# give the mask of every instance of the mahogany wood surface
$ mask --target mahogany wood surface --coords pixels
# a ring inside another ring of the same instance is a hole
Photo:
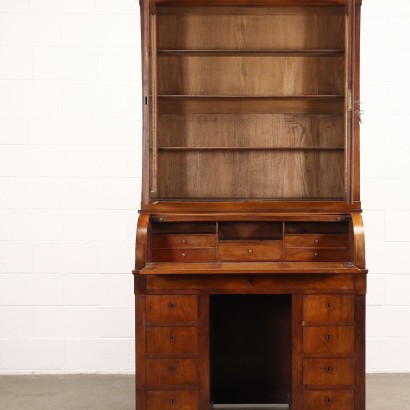
[[[198,395],[197,391],[193,390],[186,391],[180,390],[175,391],[149,391],[147,394],[147,405],[150,410],[198,410]]]
[[[137,230],[134,281],[136,300],[136,410],[212,410],[213,404],[286,403],[294,410],[365,410],[365,308],[366,276],[364,231],[360,204],[359,106],[360,0],[140,0],[142,28],[143,125],[142,200]]]

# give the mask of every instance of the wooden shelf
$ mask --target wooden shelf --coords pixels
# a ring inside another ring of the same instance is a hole
[[[282,50],[278,49],[272,50],[234,50],[230,49],[222,50],[217,50],[213,49],[207,50],[197,49],[199,50],[157,50],[157,55],[161,57],[172,56],[179,56],[183,57],[194,56],[202,57],[217,56],[230,56],[234,57],[259,56],[297,57],[308,57],[327,56],[331,57],[344,55],[344,49],[324,49],[322,50],[318,49],[302,50],[286,49]]]
[[[344,151],[344,148],[338,147],[158,147],[158,150],[163,151],[246,151],[244,152],[253,151],[270,151],[268,150],[277,151]]]
[[[344,113],[345,107],[344,95],[312,95],[290,96],[242,96],[234,95],[230,96],[204,95],[158,95],[158,114],[269,114],[275,113],[282,114],[310,113],[331,114],[340,114]]]

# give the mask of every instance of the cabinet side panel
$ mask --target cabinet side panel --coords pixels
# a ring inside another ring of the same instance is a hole
[[[136,406],[137,410],[148,410],[146,406],[146,334],[145,328],[146,320],[146,308],[145,310],[146,302],[146,297],[142,295],[137,295],[135,299],[136,309],[135,308],[136,326]]]

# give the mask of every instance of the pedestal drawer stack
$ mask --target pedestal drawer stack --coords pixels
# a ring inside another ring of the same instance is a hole
[[[354,410],[355,360],[354,352],[355,348],[354,300],[352,295],[305,295],[303,305],[303,374],[304,396],[304,410]]]
[[[147,329],[146,336],[147,358],[147,409],[152,410],[198,410],[199,366],[198,341],[198,297],[189,295],[185,296],[152,295],[147,297],[146,306]]]

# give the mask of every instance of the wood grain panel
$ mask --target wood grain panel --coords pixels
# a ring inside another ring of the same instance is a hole
[[[158,58],[158,94],[165,95],[195,95],[282,96],[335,94],[340,95],[344,93],[344,57],[198,57],[162,56]]]
[[[282,253],[282,241],[266,241],[240,241],[220,242],[218,246],[218,260],[223,261],[271,261],[280,260]]]
[[[354,301],[353,296],[349,295],[308,295],[304,297],[304,321],[352,321],[354,318]]]
[[[216,248],[208,248],[194,249],[188,248],[190,249],[152,249],[152,261],[157,262],[211,262],[217,260],[216,255]]]
[[[168,147],[296,147],[321,147],[344,148],[344,118],[342,114],[327,115],[313,114],[309,115],[303,114],[199,114],[176,115],[164,114],[159,116],[158,131],[158,145]]]
[[[225,198],[316,199],[342,199],[344,192],[343,172],[344,168],[344,153],[329,151],[323,152],[284,151],[278,152],[273,151],[265,152],[171,152],[160,152],[160,158],[158,171],[159,193],[159,198],[206,198],[221,199]]]
[[[203,96],[199,97],[185,96],[160,96],[158,103],[158,109],[161,114],[266,114],[279,113],[289,114],[302,113],[339,114],[343,113],[344,107],[344,100],[343,96],[314,96],[292,97],[225,97],[211,96],[207,97]]]
[[[322,247],[327,248],[348,247],[349,239],[348,235],[317,234],[307,234],[303,235],[285,235],[284,240],[285,247],[293,248],[294,247],[303,247],[318,248]]]
[[[228,11],[219,9],[212,15],[200,14],[200,10],[191,9],[191,15],[186,9],[184,15],[158,15],[158,49],[265,49],[344,48],[344,24],[343,7],[337,10],[339,14],[329,14],[336,10],[329,10],[328,15],[323,14],[325,10],[315,11],[304,11],[299,8],[299,15],[294,11],[285,8],[279,9],[265,9],[265,15],[247,15],[247,10],[242,10],[240,15],[227,15]],[[238,13],[237,9],[231,13]]]
[[[177,322],[193,322],[198,320],[198,300],[196,296],[166,295],[168,296],[147,296],[146,301],[147,316],[147,321],[152,323]]]
[[[304,359],[303,364],[303,385],[314,386],[324,385],[322,386],[339,385],[346,386],[354,384],[354,359],[341,359],[327,358],[325,359]]]
[[[349,250],[345,248],[319,249],[311,248],[285,248],[285,261],[306,262],[341,262],[349,260]]]
[[[305,327],[303,330],[303,349],[304,353],[329,354],[352,353],[354,352],[355,340],[354,334],[355,330],[353,326],[335,326],[331,327]]]
[[[184,386],[194,386],[198,385],[199,378],[198,375],[198,359],[147,359],[147,384],[149,389],[161,389],[169,387],[174,388]]]
[[[147,404],[149,410],[198,410],[198,392],[194,390],[190,390],[186,391],[181,390],[171,391],[149,391],[147,394]]]
[[[354,410],[354,390],[325,390],[321,391],[304,391],[304,410]]]
[[[210,235],[204,234],[205,235],[197,234],[155,234],[152,238],[152,244],[153,248],[208,248],[216,246],[216,235],[208,234]]]
[[[149,327],[147,330],[147,353],[163,353],[167,354],[182,353],[194,353],[198,352],[198,329],[195,327]]]

